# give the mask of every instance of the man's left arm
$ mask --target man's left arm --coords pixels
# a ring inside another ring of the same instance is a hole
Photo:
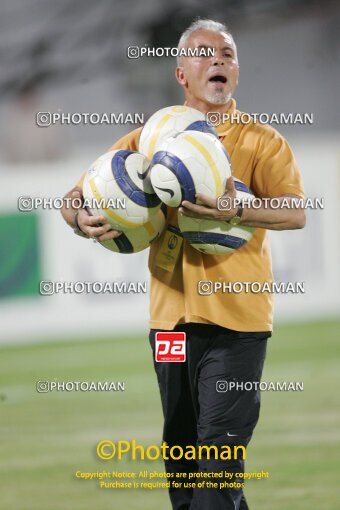
[[[256,202],[256,207],[251,207],[251,202],[247,202],[242,209],[241,219],[239,224],[242,225],[257,228],[263,228],[271,230],[287,230],[300,229],[304,227],[306,222],[305,210],[300,206],[301,197],[296,195],[288,194],[275,198],[275,208],[271,204],[271,200],[262,199],[260,204],[258,198]],[[241,204],[229,207],[226,211],[218,207],[218,200],[203,194],[198,194],[197,198],[203,205],[193,204],[187,201],[183,201],[180,209],[180,213],[194,217],[224,221],[229,221],[237,215]],[[236,192],[233,180],[231,176],[227,182],[226,191],[219,203],[223,204],[224,200],[229,198],[231,205],[236,198]]]
[[[237,194],[232,176],[227,180],[225,192],[219,200],[203,194],[197,194],[197,200],[203,205],[193,204],[184,200],[179,213],[200,218],[228,221],[237,216],[240,225],[273,230],[288,230],[304,228],[306,220],[305,210],[299,199],[303,199],[304,195],[300,172],[296,164],[294,156],[288,143],[275,129],[265,128],[262,133],[254,160],[254,167],[251,184],[252,190],[257,198],[255,207],[248,201],[242,209],[237,202]],[[225,208],[218,206],[229,201],[229,207]],[[275,198],[275,206],[273,207],[274,202],[271,198]]]

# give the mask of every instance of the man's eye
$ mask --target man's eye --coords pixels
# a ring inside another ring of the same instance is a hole
[[[201,48],[199,51],[200,56],[205,57],[209,57],[210,55],[210,50],[207,48]]]

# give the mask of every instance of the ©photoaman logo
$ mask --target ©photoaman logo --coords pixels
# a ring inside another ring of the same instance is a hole
[[[186,362],[186,332],[157,332],[155,339],[155,358],[156,362]]]

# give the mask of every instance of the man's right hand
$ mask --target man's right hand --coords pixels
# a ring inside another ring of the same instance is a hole
[[[91,215],[84,209],[79,209],[78,216],[77,220],[80,230],[89,236],[89,237],[94,238],[99,241],[103,241],[112,239],[116,238],[121,235],[121,232],[113,229],[104,216],[97,216]]]
[[[89,236],[89,237],[94,238],[99,241],[103,241],[112,239],[117,237],[121,235],[121,232],[113,229],[104,216],[95,216],[90,214],[87,210],[82,208],[77,211],[78,215],[77,220],[78,225],[81,231]],[[71,193],[72,198],[82,199],[82,194],[76,190]]]

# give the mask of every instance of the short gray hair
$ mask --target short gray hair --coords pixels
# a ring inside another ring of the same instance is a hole
[[[225,24],[209,19],[197,19],[191,23],[189,27],[183,32],[179,40],[177,48],[180,50],[185,47],[186,42],[192,33],[201,30],[208,30],[216,32],[222,32],[228,35],[234,41],[232,34],[229,32],[228,28]],[[181,58],[179,55],[177,58],[177,65],[180,65]]]

